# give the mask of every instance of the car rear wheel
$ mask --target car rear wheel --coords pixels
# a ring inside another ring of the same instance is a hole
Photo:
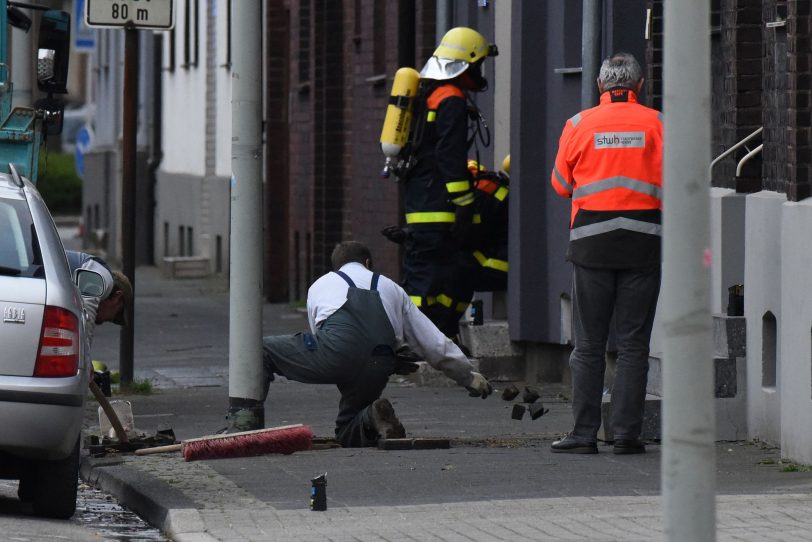
[[[80,443],[78,438],[73,452],[67,457],[61,460],[35,462],[29,475],[21,480],[20,494],[30,498],[35,516],[65,519],[72,517],[75,512],[78,486],[78,475],[80,459]]]

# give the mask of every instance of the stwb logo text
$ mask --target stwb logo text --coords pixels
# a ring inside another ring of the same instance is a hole
[[[645,132],[603,132],[593,134],[594,140],[594,148],[599,150],[604,149],[631,148],[645,148]]]

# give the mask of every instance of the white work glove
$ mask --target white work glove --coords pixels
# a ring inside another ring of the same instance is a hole
[[[466,388],[468,390],[471,397],[480,397],[484,399],[492,393],[493,389],[491,385],[483,375],[477,372],[472,372],[472,380]]]

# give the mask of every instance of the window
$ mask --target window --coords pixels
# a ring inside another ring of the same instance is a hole
[[[174,72],[176,65],[175,59],[176,51],[176,26],[171,29],[169,36],[168,51],[168,64],[166,68],[168,72]]]
[[[40,266],[34,264],[34,244],[31,233],[32,229],[32,219],[25,202],[21,200],[1,200],[0,205],[0,275],[23,276],[27,277],[40,276],[35,274]]]
[[[777,364],[777,324],[775,316],[769,311],[764,314],[762,321],[762,387],[768,389],[776,387]]]
[[[197,67],[199,60],[199,0],[186,0],[184,15],[184,61],[183,68]]]
[[[226,37],[226,55],[224,67],[228,70],[230,70],[232,65],[231,57],[232,47],[232,0],[227,0],[226,27],[227,36]]]

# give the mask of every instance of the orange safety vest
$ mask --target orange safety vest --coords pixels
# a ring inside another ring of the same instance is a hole
[[[568,260],[581,265],[614,268],[645,266],[659,264],[661,228],[663,131],[661,113],[637,103],[636,93],[628,89],[616,88],[603,92],[598,106],[578,113],[566,122],[560,140],[554,168],[551,177],[551,184],[560,196],[572,199]]]

